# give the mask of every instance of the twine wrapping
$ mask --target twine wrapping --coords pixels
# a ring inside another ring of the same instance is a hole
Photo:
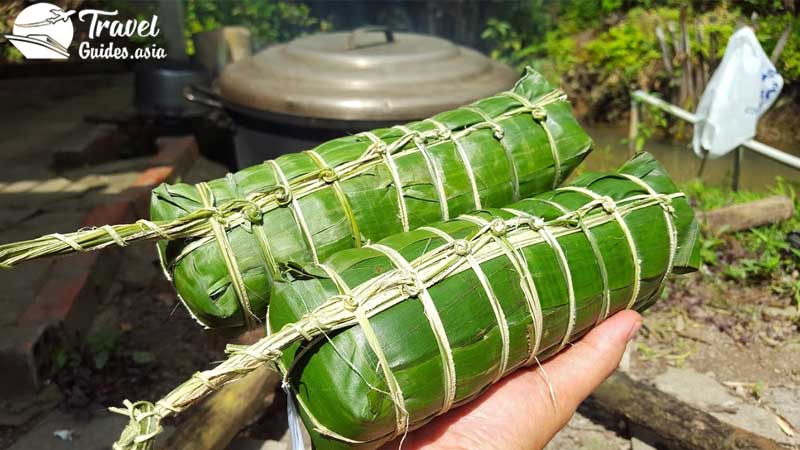
[[[683,197],[682,192],[666,195],[649,193],[630,197],[616,203],[604,197],[593,198],[580,208],[549,221],[540,218],[520,217],[509,219],[495,218],[485,224],[467,239],[450,241],[426,252],[416,259],[403,264],[349,290],[347,294],[333,297],[305,315],[299,320],[286,326],[242,351],[236,352],[215,368],[196,374],[157,403],[137,402],[135,408],[115,409],[116,412],[125,412],[131,419],[116,445],[115,449],[150,449],[162,418],[181,412],[209,393],[225,384],[241,378],[267,361],[275,361],[290,344],[303,340],[308,341],[336,330],[357,325],[368,326],[368,319],[409,298],[418,296],[425,290],[443,279],[472,268],[476,264],[509,254],[509,249],[499,238],[505,239],[513,250],[584,231],[574,225],[580,218],[588,229],[622,219],[633,211],[658,206],[669,212],[673,198]],[[397,425],[395,436],[419,425],[409,422],[408,414],[402,406],[402,390],[390,383],[390,394],[396,401]],[[388,371],[388,364],[385,360],[380,362],[382,370]],[[533,349],[529,361],[537,361]],[[674,254],[677,247],[670,245],[670,254]],[[379,343],[370,343],[373,349],[380,348]],[[317,431],[324,432],[324,427],[316,427]],[[386,379],[392,379],[389,371]],[[146,418],[146,426],[141,425]],[[342,437],[347,442],[355,442]]]

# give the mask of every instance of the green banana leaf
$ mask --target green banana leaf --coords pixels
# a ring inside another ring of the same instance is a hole
[[[321,264],[287,264],[288,281],[275,282],[267,324],[273,330],[297,329],[308,339],[285,348],[279,361],[316,449],[375,448],[406,431],[417,428],[448,409],[467,403],[512,370],[550,357],[611,314],[628,307],[643,311],[657,300],[667,274],[694,271],[700,262],[696,244],[698,229],[691,206],[651,155],[642,153],[611,174],[584,173],[569,186],[540,194],[500,209],[485,208],[454,219],[385,238],[377,244],[340,251]],[[305,326],[313,315],[339,298],[352,302],[356,316],[368,299],[381,299],[386,305],[390,297],[398,300],[373,314],[362,316],[356,325],[339,329],[322,324]]]
[[[387,236],[482,207],[496,207],[552,188],[562,182],[591,150],[591,140],[575,121],[565,97],[531,69],[511,91],[402,127],[385,128],[329,141],[308,152],[290,154],[200,185],[177,184],[160,186],[152,192],[151,219],[159,223],[177,220],[190,214],[210,211],[211,228],[201,236],[159,242],[159,252],[166,272],[186,306],[201,323],[209,327],[253,326],[266,314],[272,282],[280,277],[278,266],[285,261],[318,262],[340,250],[356,247]],[[239,204],[239,216],[232,216],[224,212],[231,205]],[[270,197],[258,203],[251,199],[266,192]]]

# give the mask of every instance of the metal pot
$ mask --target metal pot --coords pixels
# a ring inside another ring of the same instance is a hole
[[[315,34],[270,47],[253,56],[229,65],[217,80],[215,92],[193,89],[186,98],[224,108],[236,123],[235,142],[238,167],[246,167],[288,152],[304,150],[335,137],[422,118],[462,105],[511,87],[518,76],[510,67],[489,59],[478,52],[432,36],[407,33],[396,33],[384,28],[366,28],[348,32]]]
[[[186,86],[197,84],[208,84],[208,78],[203,68],[189,63],[169,61],[147,62],[137,64],[134,70],[135,75],[134,92],[134,103],[137,110],[141,115],[163,118],[173,119],[197,117],[205,113],[205,108],[195,103],[190,102],[185,99],[183,93]]]

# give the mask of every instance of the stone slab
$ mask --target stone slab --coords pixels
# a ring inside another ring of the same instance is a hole
[[[790,424],[796,431],[800,432],[800,387],[796,386],[778,386],[780,387],[769,388],[765,390],[763,397],[768,405],[790,423]]]
[[[657,388],[685,402],[704,409],[718,419],[785,445],[800,445],[800,435],[790,436],[781,430],[776,415],[767,408],[752,403],[743,398],[731,394],[726,387],[709,375],[699,373],[691,369],[670,367],[666,372],[660,375],[654,380]],[[779,394],[775,396],[783,411],[790,413],[800,407],[800,398]]]
[[[8,450],[108,450],[128,421],[126,417],[103,410],[97,411],[91,419],[85,420],[61,411],[55,410],[49,414],[30,431],[14,443]],[[162,448],[166,438],[170,435],[173,429],[165,426],[165,431],[156,440],[156,448]]]

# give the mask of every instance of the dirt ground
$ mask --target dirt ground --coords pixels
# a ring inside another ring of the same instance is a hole
[[[121,405],[124,399],[156,399],[198,370],[206,368],[214,361],[222,358],[225,340],[201,330],[185,309],[179,306],[174,291],[160,272],[152,245],[130,247],[125,253],[125,263],[114,282],[111,293],[102,303],[86,342],[83,346],[66,345],[52,354],[58,368],[49,381],[61,391],[61,401],[57,407],[64,411],[86,419],[112,405]],[[31,424],[20,427],[0,427],[0,448],[8,448]]]
[[[773,433],[767,437],[780,440],[788,448],[799,448],[796,439],[800,413],[800,313],[794,299],[774,293],[768,285],[743,285],[727,280],[719,273],[705,268],[698,273],[672,277],[660,301],[644,314],[644,326],[631,345],[621,366],[633,377],[662,387],[658,381],[672,370],[684,377],[690,402],[723,420],[729,419],[734,425],[745,426],[762,420],[755,431]],[[552,442],[546,450],[603,450],[648,448],[629,440],[636,430],[630,430],[625,423],[612,424],[610,429],[599,424],[592,411],[583,409]],[[707,404],[709,395],[726,395],[724,404]],[[721,259],[736,257],[733,245],[721,250]],[[702,388],[699,382],[726,393],[709,394],[697,391]],[[775,396],[781,396],[783,409],[773,408]],[[797,273],[785,275],[796,278]]]
[[[798,331],[800,320],[794,300],[773,294],[767,286],[740,286],[736,284],[715,283],[713,276],[699,273],[684,277],[676,277],[670,285],[668,297],[656,305],[646,315],[645,326],[637,343],[637,351],[634,366],[636,373],[647,376],[662,370],[668,365],[679,366],[687,365],[701,372],[713,372],[719,379],[731,382],[778,384],[800,384],[800,335]]]
[[[202,330],[185,309],[180,306],[172,288],[160,272],[157,261],[153,259],[154,246],[144,245],[126,252],[126,265],[115,281],[114,291],[101,306],[87,343],[80,353],[68,353],[66,365],[54,376],[54,381],[61,389],[64,396],[64,406],[80,411],[91,411],[93,404],[101,408],[110,405],[120,405],[123,399],[151,399],[159,397],[190,376],[193,372],[209,367],[213,362],[222,358],[225,339]]]

